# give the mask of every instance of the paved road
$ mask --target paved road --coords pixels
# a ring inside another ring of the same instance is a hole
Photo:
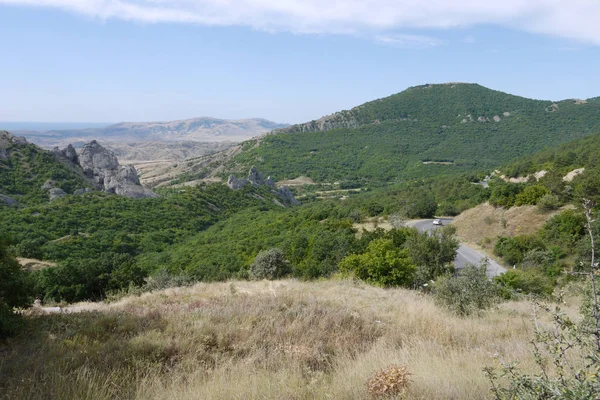
[[[470,263],[478,265],[487,256],[484,254],[463,244],[462,243],[457,251],[457,255],[454,263],[457,270],[465,267],[467,263]],[[417,228],[421,232],[438,229],[440,226],[434,225],[432,219],[427,220],[417,220],[408,222],[407,225]],[[506,272],[506,269],[494,260],[489,259],[487,273],[490,278]],[[452,222],[451,218],[441,219],[444,226],[449,224]]]

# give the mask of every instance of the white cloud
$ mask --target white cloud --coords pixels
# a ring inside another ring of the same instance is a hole
[[[308,33],[378,35],[385,37],[392,32],[426,29],[443,29],[485,24],[490,24],[559,37],[600,45],[600,0],[507,0],[499,1],[477,0],[251,0],[0,0],[0,4],[25,5],[57,8],[102,19],[122,19],[149,23],[176,22],[223,26],[248,26],[260,30]]]
[[[442,43],[439,39],[433,37],[420,35],[398,34],[376,35],[374,38],[376,42],[387,46],[401,48],[426,48],[438,46]]]

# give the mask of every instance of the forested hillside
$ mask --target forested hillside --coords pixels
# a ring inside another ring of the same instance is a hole
[[[29,204],[42,202],[48,200],[48,192],[41,188],[47,180],[53,181],[53,187],[59,188],[70,194],[76,189],[90,187],[82,171],[71,167],[67,163],[62,163],[50,152],[28,143],[24,139],[15,137],[4,131],[0,131],[0,194],[18,199],[19,203]],[[0,197],[0,205],[3,201]]]
[[[292,178],[303,175],[319,182],[346,181],[391,182],[459,172],[494,169],[512,159],[600,131],[600,103],[596,101],[583,101],[567,100],[559,102],[532,100],[488,89],[476,84],[445,84],[414,87],[390,97],[370,102],[350,110],[331,115],[320,120],[275,131],[262,139],[245,143],[243,152],[229,161],[222,175],[254,165],[277,179]]]

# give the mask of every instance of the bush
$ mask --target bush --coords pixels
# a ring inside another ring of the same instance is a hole
[[[280,278],[290,273],[290,268],[281,249],[273,248],[268,250],[260,252],[256,257],[250,267],[251,276],[255,279],[266,279],[271,280]]]
[[[415,267],[409,255],[408,249],[402,249],[395,246],[392,239],[375,239],[369,243],[366,253],[350,255],[342,260],[339,265],[341,272],[348,274],[353,274],[360,279],[373,284],[386,287],[393,286],[410,286],[413,282]]]
[[[537,206],[540,212],[547,212],[552,211],[557,209],[561,206],[561,202],[558,196],[553,194],[546,194],[540,198],[537,202]]]
[[[515,206],[530,205],[536,205],[540,199],[549,194],[548,189],[541,185],[537,184],[538,185],[527,186],[523,191],[516,195],[515,202]]]
[[[537,236],[531,235],[520,235],[522,236],[508,237],[500,237],[497,242],[494,249],[494,254],[503,258],[506,263],[512,265],[518,264],[523,261],[525,254],[532,250],[545,250],[545,245]]]
[[[531,268],[530,270],[510,270],[504,274],[497,277],[495,279],[500,285],[513,291],[526,294],[530,294],[542,296],[548,296],[553,293],[554,285],[553,280],[544,275],[540,272]]]
[[[11,335],[15,333],[19,324],[19,320],[18,316],[14,314],[13,309],[16,308],[29,306],[32,302],[31,293],[27,272],[23,270],[15,259],[8,251],[8,242],[4,239],[0,237],[0,339]]]
[[[479,266],[471,264],[459,271],[458,276],[440,278],[435,284],[433,288],[436,302],[447,307],[454,312],[460,315],[469,315],[490,308],[499,297],[499,291],[496,285],[488,279],[486,272],[487,266],[487,261],[485,261]]]

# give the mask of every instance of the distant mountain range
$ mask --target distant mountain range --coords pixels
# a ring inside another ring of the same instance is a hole
[[[94,139],[123,142],[154,141],[208,141],[212,142],[229,141],[237,142],[246,140],[257,135],[288,126],[287,124],[282,124],[259,118],[234,120],[228,120],[205,117],[184,120],[161,122],[125,122],[102,127],[98,127],[83,129],[68,129],[43,131],[10,129],[15,135],[24,136],[30,141],[45,147],[64,146],[70,143],[77,146]]]

